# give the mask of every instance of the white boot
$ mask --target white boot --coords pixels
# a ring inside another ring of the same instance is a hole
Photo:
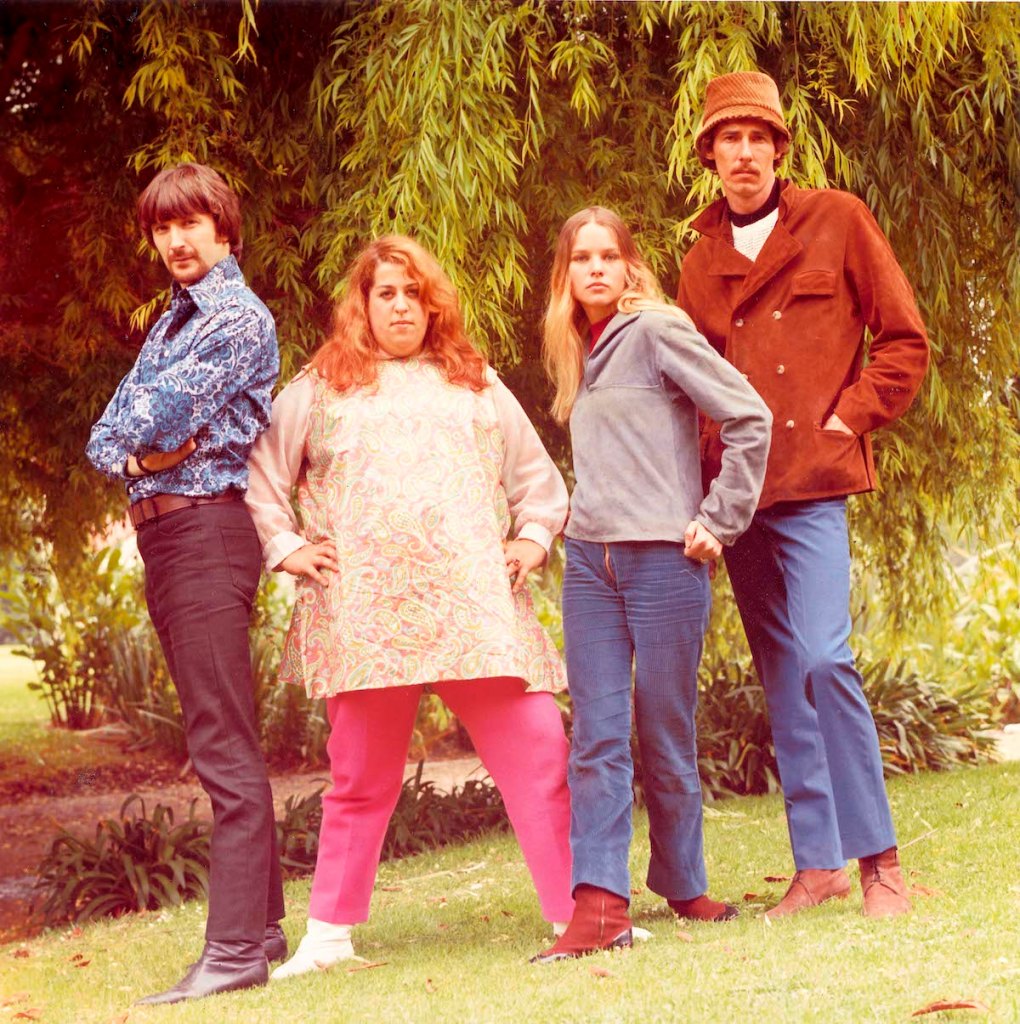
[[[564,934],[568,926],[569,922],[552,922],[552,927],[554,938],[559,938]]]
[[[334,924],[309,918],[305,935],[291,958],[274,969],[270,976],[274,981],[318,970],[325,970],[343,960],[355,958],[351,937],[351,925]]]

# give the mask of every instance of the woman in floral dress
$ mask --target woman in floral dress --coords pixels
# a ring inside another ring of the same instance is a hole
[[[366,920],[386,826],[397,801],[420,697],[429,687],[458,715],[500,791],[536,887],[543,915],[555,925],[571,917],[567,743],[553,694],[566,686],[561,660],[535,617],[525,578],[543,563],[568,511],[565,485],[523,410],[464,335],[456,292],[437,262],[409,237],[389,236],[371,243],[354,262],[328,341],[274,402],[271,428],[261,436],[251,455],[248,501],[269,568],[297,576],[296,604],[281,663],[281,677],[326,700],[332,785],[323,798],[323,817],[306,934],[293,957],[273,973],[276,979],[321,968],[353,955],[350,926]],[[299,527],[288,499],[296,484],[301,517]]]

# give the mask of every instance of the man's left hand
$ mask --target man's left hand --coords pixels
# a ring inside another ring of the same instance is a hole
[[[851,436],[857,436],[855,432],[834,413],[820,426],[823,431],[830,431],[842,433]]]

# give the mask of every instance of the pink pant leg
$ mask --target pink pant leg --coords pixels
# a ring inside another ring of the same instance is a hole
[[[573,912],[569,835],[570,811],[567,777],[568,743],[565,736],[560,712],[551,693],[527,693],[520,679],[496,678],[487,680],[447,681],[432,687],[463,722],[482,761],[498,787],[533,880],[546,921],[569,921]]]
[[[323,796],[323,814],[316,865],[310,897],[309,917],[334,924],[355,924],[368,919],[371,896],[387,826],[400,794],[407,755],[422,687],[410,686],[342,693],[326,700],[331,730],[328,745],[332,786]]]

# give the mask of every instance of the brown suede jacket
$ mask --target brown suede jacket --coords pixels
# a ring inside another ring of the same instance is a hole
[[[777,223],[754,263],[734,249],[725,198],[710,205],[692,225],[702,236],[683,259],[678,300],[710,343],[743,373],[769,406],[774,418],[772,445],[759,509],[783,501],[817,499],[871,490],[876,482],[869,432],[893,421],[911,405],[928,365],[928,339],[912,291],[889,244],[866,206],[850,193],[834,190],[806,190],[783,182]],[[717,474],[722,450],[718,425],[708,420],[701,435],[705,483]],[[820,427],[833,412],[858,435],[850,436]]]

